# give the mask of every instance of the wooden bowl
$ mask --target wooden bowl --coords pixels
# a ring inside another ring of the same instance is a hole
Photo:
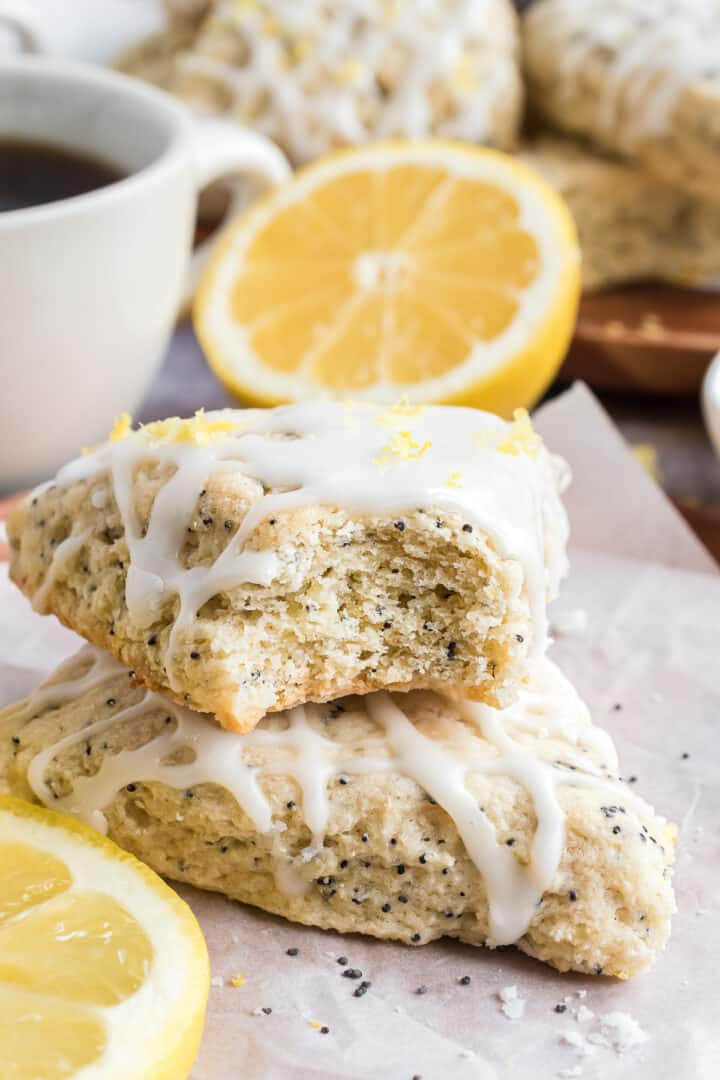
[[[582,379],[595,389],[668,395],[694,395],[698,393],[707,366],[720,347],[720,297],[717,293],[652,284],[640,284],[584,296],[581,303],[575,335],[560,376],[563,381]]]

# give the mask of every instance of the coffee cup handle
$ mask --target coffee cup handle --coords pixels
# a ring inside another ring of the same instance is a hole
[[[7,0],[0,0],[0,29],[10,32],[15,38],[14,44],[20,54],[36,54],[45,52],[46,48],[40,32],[31,19],[27,10]]]
[[[290,177],[292,169],[282,151],[266,137],[222,119],[206,119],[198,123],[196,135],[196,182],[198,195],[208,185],[221,179],[230,181],[230,202],[225,217],[227,223],[247,204],[239,185],[232,186],[232,179],[249,178],[259,180],[264,187],[269,189],[282,183]],[[211,235],[197,246],[191,258],[182,305],[184,311],[190,304],[202,271],[208,260],[216,237]]]

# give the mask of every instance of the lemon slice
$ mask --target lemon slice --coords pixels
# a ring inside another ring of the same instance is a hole
[[[188,1075],[200,1041],[209,985],[209,966],[206,946],[199,926],[187,905],[153,872],[105,838],[69,818],[4,796],[0,801],[0,1074],[4,1080],[121,1080],[181,1080]]]
[[[235,220],[221,237],[203,277],[194,306],[195,327],[213,370],[225,385],[243,399],[264,405],[328,395],[391,402],[405,396],[412,403],[442,402],[475,405],[508,415],[518,406],[531,406],[551,381],[565,353],[574,324],[579,296],[579,250],[572,218],[559,196],[534,171],[508,156],[491,150],[434,140],[375,144],[334,154],[297,173],[293,179]]]

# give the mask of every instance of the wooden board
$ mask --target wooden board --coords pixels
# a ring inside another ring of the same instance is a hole
[[[646,283],[583,296],[575,336],[561,374],[563,380],[583,379],[594,389],[672,395],[692,395],[698,392],[705,371],[711,359],[720,349],[720,293],[704,292]]]

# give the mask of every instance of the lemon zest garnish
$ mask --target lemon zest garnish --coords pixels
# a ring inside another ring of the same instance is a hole
[[[404,423],[409,420],[418,420],[423,414],[425,410],[425,406],[421,405],[411,405],[406,396],[397,403],[386,410],[378,416],[378,422],[389,427],[393,427],[400,423]]]
[[[192,418],[186,419],[174,417],[150,423],[141,428],[142,434],[156,442],[193,442],[197,445],[207,445],[213,438],[239,430],[239,425],[231,419],[215,419],[211,420],[206,417],[204,409],[197,410]]]
[[[316,1030],[321,1028],[321,1023],[316,1020],[312,1019],[308,1021],[308,1022],[311,1027]]]
[[[452,471],[449,475],[447,483],[449,487],[458,488],[462,487],[462,474],[458,471]]]
[[[678,837],[678,826],[674,823],[670,822],[664,826],[662,832],[663,836],[668,843],[675,845]]]
[[[242,986],[246,983],[246,979],[241,973],[237,973],[237,974],[230,978],[229,983],[231,986],[237,988]]]
[[[478,84],[477,71],[469,56],[465,53],[461,57],[455,66],[451,73],[451,81],[456,90],[462,92],[471,92],[477,88]]]
[[[130,434],[132,430],[132,418],[128,412],[123,412],[116,420],[112,429],[109,435],[109,441],[113,442],[122,440]]]
[[[533,460],[537,458],[543,445],[540,436],[535,432],[527,410],[523,408],[515,410],[513,414],[514,418],[506,439],[497,444],[496,448],[499,452],[515,456],[521,454],[525,454]]]
[[[633,455],[646,472],[655,482],[662,483],[662,475],[659,468],[657,451],[655,446],[650,443],[637,443],[630,448]]]
[[[392,434],[381,455],[373,460],[378,466],[386,466],[392,464],[395,458],[407,460],[418,460],[433,444],[428,440],[421,444],[415,441],[407,430]]]

